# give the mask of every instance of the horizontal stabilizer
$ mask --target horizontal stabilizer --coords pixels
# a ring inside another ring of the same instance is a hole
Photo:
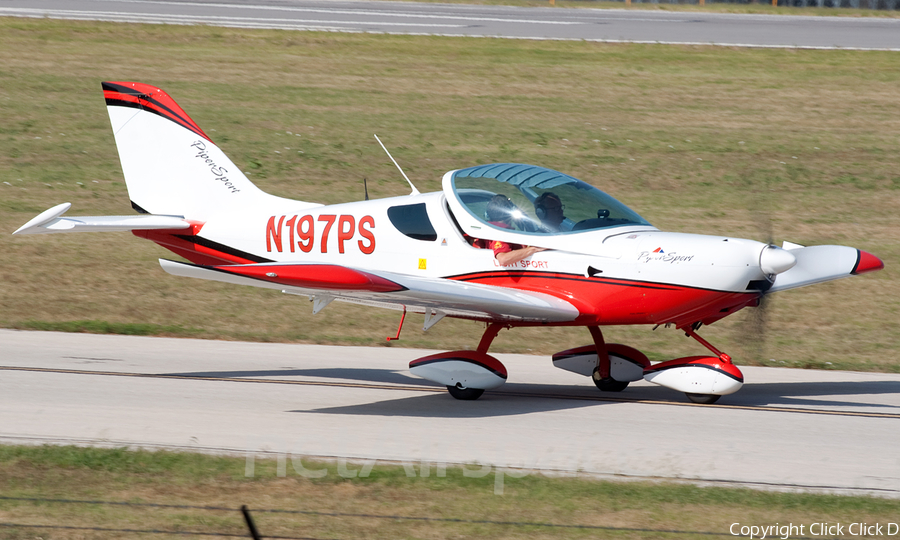
[[[83,216],[61,217],[71,207],[71,203],[62,203],[40,214],[18,229],[12,234],[39,234],[73,232],[103,232],[145,230],[175,230],[191,228],[191,224],[180,217],[174,216],[152,215],[104,216]]]
[[[579,311],[569,302],[546,294],[435,278],[428,278],[375,270],[359,270],[338,265],[318,264],[292,264],[266,263],[247,265],[202,266],[161,259],[160,264],[165,271],[174,275],[280,290],[287,293],[310,296],[327,295],[343,301],[423,313],[436,308],[448,316],[490,321],[517,321],[556,322],[571,321],[578,317]]]
[[[843,246],[824,245],[818,246],[801,247],[789,250],[796,258],[796,265],[777,276],[774,283],[769,292],[781,291],[833,280],[882,269],[884,263],[873,255],[855,248]]]

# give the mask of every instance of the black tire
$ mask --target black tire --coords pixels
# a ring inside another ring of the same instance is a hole
[[[694,403],[701,404],[713,404],[722,396],[718,395],[708,394],[686,393],[687,398]]]
[[[447,388],[451,396],[459,400],[476,400],[484,393],[484,389],[471,388],[467,388],[456,386],[452,386],[448,385]]]
[[[592,379],[599,390],[606,392],[621,392],[629,385],[629,381],[618,381],[610,377],[602,379],[599,379],[597,371],[596,370]]]

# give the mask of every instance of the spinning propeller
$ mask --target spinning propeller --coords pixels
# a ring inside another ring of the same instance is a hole
[[[744,348],[751,352],[757,361],[762,361],[764,356],[764,349],[771,305],[768,293],[778,274],[792,268],[796,263],[796,258],[789,252],[779,248],[774,244],[773,221],[769,213],[760,209],[763,203],[758,197],[754,200],[756,208],[751,211],[752,217],[756,224],[761,237],[769,247],[763,250],[760,255],[760,268],[766,276],[768,284],[762,284],[757,304],[754,309],[746,311],[745,323],[741,328],[737,341],[743,344]]]

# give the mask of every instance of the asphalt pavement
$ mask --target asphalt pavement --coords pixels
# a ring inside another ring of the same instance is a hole
[[[790,48],[885,50],[900,51],[900,19],[877,17],[841,17],[732,14],[630,9],[538,8],[376,1],[310,0],[226,0],[204,1],[114,0],[0,0],[0,16],[11,16],[165,24],[197,24],[232,27],[296,30],[486,37],[541,40],[565,40]]]
[[[174,449],[246,456],[251,467],[256,456],[276,456],[302,465],[302,457],[416,464],[446,463],[538,473],[580,475],[621,479],[665,479],[703,484],[748,486],[765,489],[871,494],[900,498],[900,375],[744,367],[745,388],[711,406],[690,405],[683,394],[640,381],[619,394],[600,393],[588,379],[553,367],[548,357],[496,354],[509,370],[509,382],[474,402],[455,401],[444,389],[408,373],[410,360],[435,352],[391,347],[339,347],[0,330],[0,443],[57,444]]]

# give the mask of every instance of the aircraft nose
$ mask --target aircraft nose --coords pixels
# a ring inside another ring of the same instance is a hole
[[[773,275],[782,273],[793,267],[797,262],[796,257],[788,251],[773,245],[768,245],[762,251],[760,255],[760,269],[767,275]]]

